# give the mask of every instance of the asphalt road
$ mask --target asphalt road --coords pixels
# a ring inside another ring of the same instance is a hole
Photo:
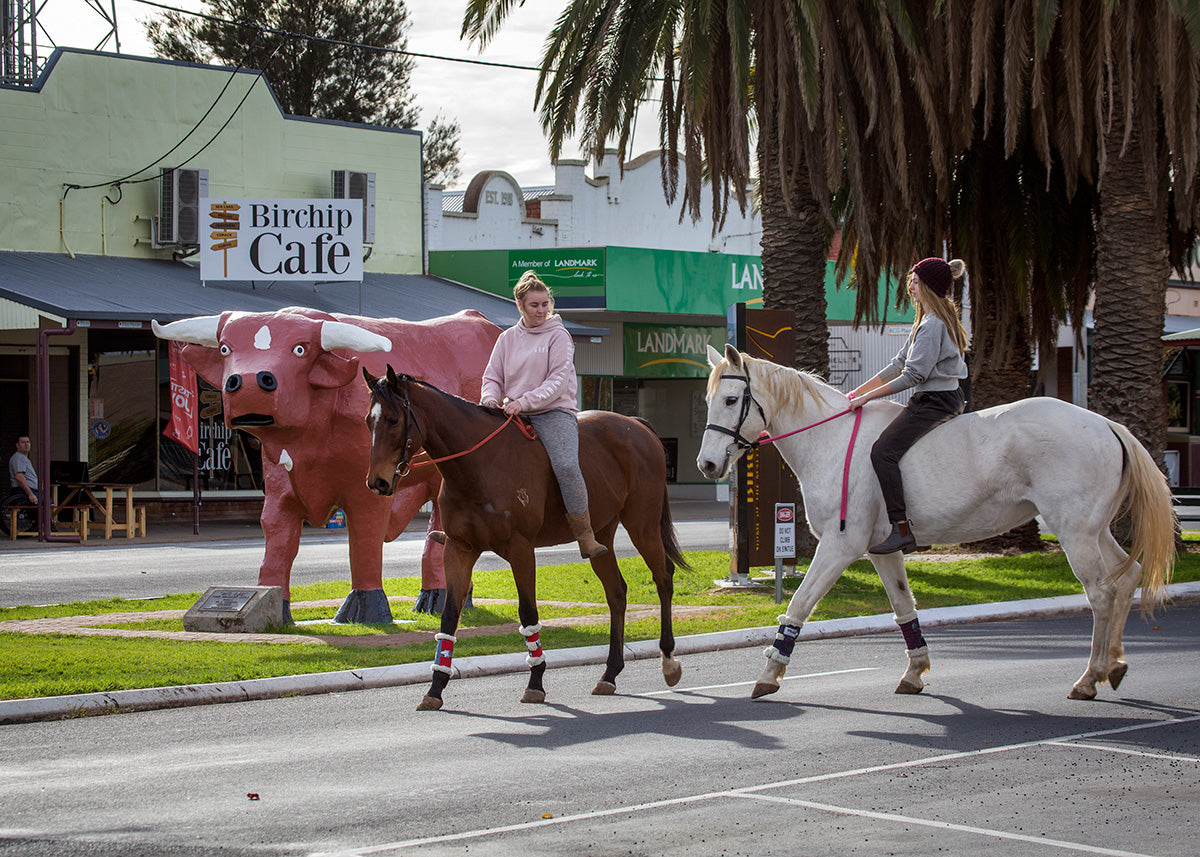
[[[461,855],[910,855],[987,853],[991,857],[1090,854],[1190,857],[1196,853],[1200,798],[1200,606],[1174,607],[1150,625],[1131,617],[1126,640],[1131,668],[1118,694],[1105,687],[1098,702],[1069,701],[1065,695],[1085,664],[1090,622],[1082,617],[945,627],[927,631],[935,666],[922,696],[892,695],[905,661],[897,634],[802,642],[780,693],[751,702],[746,696],[763,660],[756,649],[687,656],[682,684],[667,691],[652,660],[629,664],[616,697],[589,696],[600,667],[566,667],[547,672],[548,704],[521,705],[522,675],[454,680],[443,712],[414,712],[422,688],[406,687],[0,727],[0,856],[14,855]]]
[[[0,607],[48,604],[115,597],[146,598],[174,593],[201,592],[214,585],[256,585],[263,556],[263,541],[261,537],[168,544],[156,543],[90,542],[86,545],[55,544],[0,551]],[[346,533],[306,529],[292,570],[291,583],[298,584],[350,579]],[[419,576],[425,528],[423,523],[384,546],[384,577]],[[729,530],[727,520],[682,520],[675,523],[680,545],[686,550],[729,550]],[[537,550],[540,564],[579,562],[578,549],[572,544]],[[619,557],[636,554],[623,528],[618,528],[614,547]],[[475,567],[482,570],[507,568],[508,564],[490,552],[481,556]]]

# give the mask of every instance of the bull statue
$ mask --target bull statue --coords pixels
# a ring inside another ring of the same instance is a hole
[[[290,575],[304,522],[322,527],[339,507],[346,516],[352,590],[335,617],[335,622],[386,623],[393,619],[382,585],[383,543],[400,535],[426,501],[435,501],[429,529],[441,529],[436,499],[441,479],[435,467],[417,467],[399,482],[393,497],[381,497],[367,488],[364,477],[371,441],[365,422],[370,393],[360,379],[360,364],[375,374],[386,372],[387,364],[476,402],[484,369],[500,329],[475,310],[423,322],[355,317],[295,307],[268,313],[231,312],[151,325],[157,337],[188,343],[181,354],[204,379],[222,390],[225,425],[249,432],[261,442],[265,497],[261,520],[266,546],[257,584],[282,587],[285,621],[290,622]],[[417,608],[439,613],[445,587],[440,545],[427,538],[422,557],[422,592]]]

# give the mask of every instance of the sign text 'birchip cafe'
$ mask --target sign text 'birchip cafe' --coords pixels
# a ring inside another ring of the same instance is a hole
[[[207,198],[201,200],[200,261],[202,281],[235,280],[241,281],[292,280],[360,282],[363,274],[363,201],[356,199],[247,199]]]

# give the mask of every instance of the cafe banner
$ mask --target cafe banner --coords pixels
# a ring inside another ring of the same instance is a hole
[[[170,378],[171,416],[163,433],[166,437],[175,440],[195,453],[199,455],[198,410],[197,381],[195,371],[180,355],[185,343],[169,341],[168,361]]]
[[[624,375],[642,377],[708,378],[710,370],[707,360],[707,345],[723,350],[725,339],[725,328],[710,326],[665,325],[626,323],[624,327]]]
[[[199,258],[202,280],[361,282],[363,274],[364,201],[356,199],[259,199],[203,198],[201,202],[202,227]]]

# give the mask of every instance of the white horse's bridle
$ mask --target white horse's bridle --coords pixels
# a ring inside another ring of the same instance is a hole
[[[746,450],[759,448],[760,441],[756,439],[752,441],[744,438],[741,432],[745,421],[749,414],[751,403],[756,407],[763,421],[765,430],[767,421],[762,407],[753,396],[748,372],[745,376],[724,374],[718,377],[722,380],[726,379],[743,381],[746,385],[742,398],[740,415],[734,429],[711,423],[706,426],[706,430],[712,430],[731,436],[739,449]]]

